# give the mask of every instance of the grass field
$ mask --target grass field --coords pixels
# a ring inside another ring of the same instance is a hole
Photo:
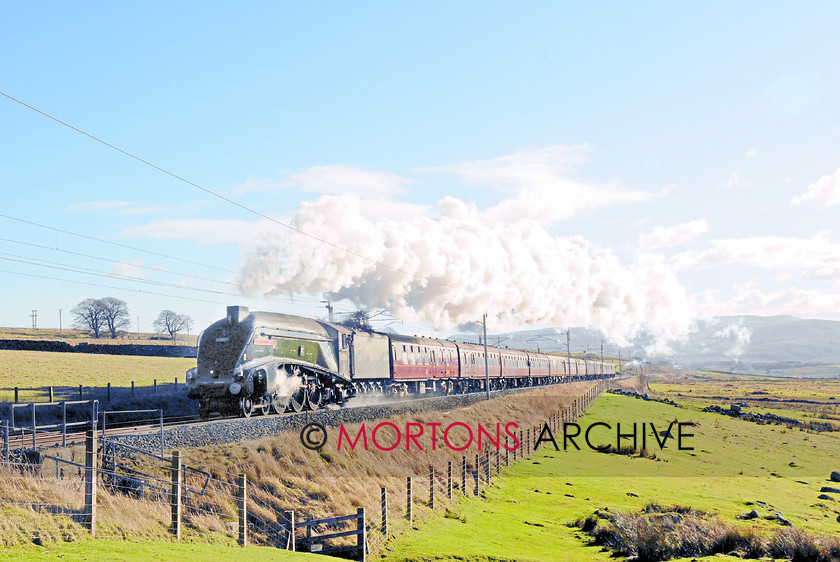
[[[695,422],[694,451],[678,451],[670,445],[663,451],[655,450],[657,460],[576,450],[556,451],[550,445],[507,471],[485,494],[484,498],[463,500],[446,515],[439,515],[415,532],[396,538],[389,546],[389,560],[442,560],[457,557],[463,560],[610,560],[610,554],[585,545],[590,539],[566,523],[585,518],[599,508],[625,512],[638,511],[650,503],[689,506],[718,514],[722,522],[753,528],[768,535],[782,528],[776,520],[764,519],[779,510],[796,527],[815,534],[838,534],[840,524],[836,520],[840,509],[834,501],[816,499],[831,470],[840,470],[840,440],[836,434],[815,434],[773,426],[761,426],[726,417],[678,409],[668,405],[612,395],[600,398],[579,422],[584,425],[598,421],[609,423],[653,422],[658,426],[676,418]],[[747,522],[735,518],[756,508],[762,518]]]
[[[60,331],[55,329],[41,329],[0,327],[0,339],[21,340],[35,340],[64,341],[72,345],[83,342],[93,344],[144,344],[165,345],[171,343],[171,338],[162,334],[127,332],[119,332],[117,338],[111,338],[107,330],[102,330],[99,338],[94,338],[91,331],[66,329]],[[199,336],[195,334],[178,334],[176,342],[180,345],[195,345]]]
[[[269,547],[248,547],[211,545],[203,544],[122,541],[114,540],[90,540],[83,542],[54,544],[44,548],[33,547],[28,551],[0,549],[0,560],[86,560],[109,561],[144,560],[200,560],[226,562],[277,561],[307,560],[315,562],[334,561],[335,558],[313,554],[296,553]]]
[[[104,387],[110,382],[113,386],[130,386],[133,380],[139,386],[150,386],[156,378],[159,384],[173,383],[176,377],[180,383],[185,383],[185,372],[195,365],[195,359],[182,358],[133,356],[31,351],[0,350],[0,380],[2,384],[0,391],[0,401],[12,400],[14,387],[27,388],[42,388],[47,386],[77,388],[80,384],[86,387]]]
[[[675,400],[698,409],[714,403],[725,406],[730,403],[747,404],[750,412],[776,414],[781,416],[816,422],[824,421],[836,423],[840,420],[840,379],[790,379],[741,375],[723,375],[716,373],[694,372],[681,379],[663,380],[649,383],[650,390],[656,395]]]

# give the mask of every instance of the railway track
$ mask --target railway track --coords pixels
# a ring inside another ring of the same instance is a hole
[[[126,422],[110,424],[102,435],[101,427],[97,427],[100,438],[115,438],[149,450],[158,450],[162,435],[165,449],[186,446],[201,446],[234,442],[249,438],[259,438],[285,431],[294,430],[312,421],[328,426],[365,421],[407,412],[452,409],[465,406],[485,399],[486,393],[481,391],[457,395],[438,395],[403,398],[389,398],[382,395],[371,395],[358,397],[341,407],[330,407],[296,413],[266,414],[246,418],[235,416],[220,416],[202,419],[198,416],[181,416],[164,418],[162,426],[159,421],[136,423]],[[59,431],[38,431],[36,449],[84,443],[86,431],[74,431],[63,434]],[[32,449],[32,433],[9,434],[9,451]],[[522,393],[539,387],[526,387],[491,391],[491,397]],[[595,381],[582,381],[578,383],[557,383],[562,384],[589,384]]]

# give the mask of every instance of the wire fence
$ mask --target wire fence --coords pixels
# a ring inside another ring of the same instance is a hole
[[[50,449],[51,454],[34,451],[5,452],[0,499],[6,517],[0,518],[0,529],[7,544],[23,538],[37,544],[51,540],[66,541],[89,535],[108,538],[178,539],[211,533],[244,546],[252,544],[293,550],[339,554],[363,560],[382,552],[391,537],[407,532],[443,511],[447,517],[459,517],[452,507],[464,498],[486,495],[486,490],[510,465],[532,455],[546,426],[554,432],[581,415],[600,394],[612,387],[611,381],[600,381],[538,426],[522,428],[515,438],[437,466],[431,466],[422,474],[383,478],[369,497],[378,497],[381,501],[357,506],[357,513],[341,514],[318,512],[307,505],[310,498],[281,499],[271,487],[257,482],[247,482],[244,473],[233,482],[213,475],[199,467],[183,463],[178,450],[168,456],[132,447],[109,438],[100,440],[96,431],[88,432],[84,451]]]

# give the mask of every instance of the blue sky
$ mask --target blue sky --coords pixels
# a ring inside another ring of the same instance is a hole
[[[593,326],[620,340],[644,329],[669,337],[685,331],[698,316],[778,313],[840,320],[840,244],[834,231],[840,183],[836,2],[602,3],[301,3],[17,3],[0,3],[0,91],[275,221],[254,215],[86,137],[6,97],[0,97],[0,184],[4,193],[0,222],[0,325],[26,327],[35,308],[42,327],[53,327],[82,298],[112,296],[124,299],[144,331],[164,307],[191,315],[200,330],[232,303],[311,316],[323,315],[322,294],[328,290],[370,307],[386,306],[409,326],[444,330],[487,312],[496,329],[526,325]],[[335,246],[289,231],[276,223],[290,224]],[[346,299],[338,310],[354,309]]]

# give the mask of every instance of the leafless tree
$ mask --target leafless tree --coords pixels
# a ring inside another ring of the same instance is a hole
[[[126,302],[122,300],[112,297],[106,297],[98,300],[102,310],[104,324],[110,332],[112,339],[115,339],[119,330],[130,326],[130,318]]]
[[[159,316],[153,323],[153,327],[157,333],[168,333],[174,342],[178,333],[189,329],[193,325],[193,320],[188,315],[180,315],[173,311],[167,309],[160,312]]]
[[[71,311],[74,327],[81,330],[92,330],[95,338],[99,338],[99,333],[105,323],[103,309],[99,299],[88,298],[77,304]]]
[[[350,317],[340,322],[341,325],[359,331],[372,332],[373,328],[370,323],[371,314],[365,310],[357,310],[350,315]]]

